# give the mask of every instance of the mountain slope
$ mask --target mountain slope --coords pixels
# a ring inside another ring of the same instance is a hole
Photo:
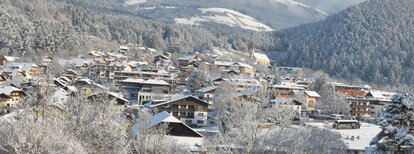
[[[287,52],[287,58],[286,65],[304,66],[315,69],[321,69],[325,70],[331,74],[348,78],[353,76],[357,76],[366,81],[378,83],[406,83],[410,85],[414,84],[414,48],[414,7],[414,1],[400,0],[371,0],[350,8],[323,21],[294,28],[278,34],[282,39],[278,46]]]
[[[129,7],[136,8],[139,15],[145,18],[149,18],[158,20],[163,19],[167,21],[174,21],[175,18],[191,18],[197,16],[204,16],[200,8],[223,8],[239,12],[252,17],[258,21],[267,25],[274,29],[282,29],[318,21],[327,18],[327,13],[292,0],[258,0],[254,1],[248,0],[228,0],[224,1],[220,0],[188,0],[184,1],[180,0],[148,0],[147,2],[136,5],[129,5]],[[175,9],[171,9],[172,6]]]
[[[21,55],[21,53],[25,53],[33,55],[34,57],[52,52],[64,56],[75,56],[79,53],[93,49],[98,50],[115,50],[118,46],[115,44],[123,44],[127,43],[140,44],[162,51],[181,52],[187,52],[196,50],[207,49],[210,47],[220,47],[228,49],[245,50],[252,39],[262,40],[258,47],[271,48],[275,45],[271,33],[263,33],[257,34],[252,38],[254,32],[241,29],[216,26],[208,29],[184,26],[168,22],[142,18],[134,11],[119,5],[113,5],[101,0],[38,0],[34,1],[20,0],[0,0],[0,53]],[[108,0],[113,2],[119,0]]]
[[[319,9],[330,14],[334,14],[339,12],[353,5],[366,1],[367,0],[294,0],[296,1],[307,5],[313,8]]]

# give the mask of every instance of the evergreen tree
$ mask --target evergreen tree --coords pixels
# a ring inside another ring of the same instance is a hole
[[[413,124],[414,118],[414,104],[413,100],[406,95],[398,95],[393,98],[392,104],[387,107],[384,116],[379,118],[378,121],[382,128],[382,130],[370,143],[371,147],[369,148],[368,153],[414,153],[414,137],[412,134],[414,123]]]

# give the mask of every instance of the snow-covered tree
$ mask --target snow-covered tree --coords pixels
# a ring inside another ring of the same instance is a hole
[[[207,77],[202,71],[196,70],[195,70],[188,76],[186,84],[187,88],[192,92],[196,91],[197,90],[206,86],[207,86],[208,80],[207,82]]]
[[[304,127],[300,126],[296,127],[291,127],[292,119],[296,116],[296,112],[290,109],[280,108],[268,108],[269,99],[270,93],[264,88],[254,89],[251,94],[245,96],[241,99],[232,99],[235,95],[229,92],[235,91],[232,86],[225,85],[216,90],[215,101],[216,112],[215,122],[219,128],[219,134],[207,138],[206,147],[209,152],[216,153],[342,153],[345,148],[345,144],[340,140],[340,136],[331,132],[315,128]]]
[[[350,106],[345,97],[340,94],[338,94],[332,84],[324,83],[320,88],[318,92],[321,96],[317,104],[317,109],[323,111],[324,113],[335,114],[348,114],[350,110]]]
[[[398,95],[393,98],[392,104],[387,106],[385,114],[377,120],[379,124],[382,128],[382,131],[378,135],[374,137],[370,143],[369,153],[414,153],[414,138],[413,134],[414,122],[414,103],[412,99],[407,95]]]

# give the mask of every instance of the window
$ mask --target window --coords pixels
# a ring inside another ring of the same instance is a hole
[[[202,120],[197,120],[197,124],[204,124],[204,121]]]
[[[194,105],[188,105],[189,110],[190,109],[194,109]]]
[[[179,116],[186,116],[187,114],[187,112],[181,112],[180,111]]]
[[[187,108],[187,105],[181,105],[181,108]]]
[[[192,123],[192,120],[185,120],[186,123]]]
[[[173,104],[172,107],[174,108],[178,108],[180,106],[176,104]]]
[[[204,113],[199,113],[196,115],[200,116],[204,116]]]
[[[194,112],[188,112],[188,116],[190,117],[194,117]]]

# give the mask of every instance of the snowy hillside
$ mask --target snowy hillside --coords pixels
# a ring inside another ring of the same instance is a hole
[[[254,18],[233,10],[222,8],[201,8],[199,9],[202,13],[203,14],[200,16],[196,16],[188,18],[175,18],[175,21],[180,24],[197,25],[199,25],[204,22],[211,22],[215,23],[224,24],[233,27],[240,27],[246,29],[257,31],[273,31],[273,29],[268,26],[264,24],[259,22],[255,19]]]
[[[302,8],[311,10],[316,12],[322,15],[326,15],[327,17],[328,13],[318,9],[314,8],[311,7],[302,3],[296,1],[290,0],[273,0],[279,3],[281,3],[287,5],[292,5],[302,7]]]
[[[125,5],[133,5],[147,2],[147,0],[127,0],[125,3]]]

